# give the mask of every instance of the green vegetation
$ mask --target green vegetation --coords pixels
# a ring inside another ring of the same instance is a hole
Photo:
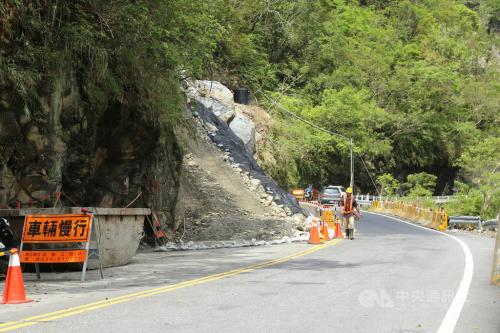
[[[214,0],[105,1],[91,0],[57,1],[2,0],[0,4],[0,87],[12,96],[0,104],[0,108],[15,108],[29,115],[39,111],[41,99],[63,72],[76,79],[87,111],[101,110],[116,103],[142,111],[143,115],[164,124],[173,124],[179,118],[183,105],[180,77],[216,79],[231,87],[250,86],[257,100],[274,116],[268,137],[258,156],[273,156],[259,161],[284,188],[325,183],[347,184],[349,178],[348,143],[343,137],[329,135],[296,120],[280,106],[328,130],[354,139],[356,159],[356,188],[364,192],[376,192],[359,156],[387,193],[394,193],[398,183],[408,178],[409,187],[401,188],[412,196],[440,194],[454,187],[454,179],[468,185],[470,196],[480,195],[482,204],[470,204],[482,213],[498,210],[500,101],[499,60],[495,48],[498,43],[500,8],[496,0],[393,0],[389,1],[373,0],[254,0],[250,1]],[[423,173],[436,176],[433,186],[410,175]]]
[[[410,198],[413,198],[421,196],[432,196],[435,188],[436,184],[437,177],[433,175],[423,172],[419,173],[413,174],[407,176],[407,181],[404,185],[408,192],[407,193]]]
[[[5,106],[10,109],[24,110],[29,117],[40,109],[40,99],[51,93],[51,88],[60,77],[74,77],[88,112],[99,112],[114,104],[140,110],[139,114],[162,123],[171,123],[178,119],[184,105],[184,97],[180,90],[179,79],[181,69],[194,75],[204,75],[206,64],[211,62],[216,46],[216,37],[221,34],[221,28],[209,14],[209,4],[196,1],[129,1],[125,0],[111,1],[89,0],[62,1],[54,0],[40,1],[16,0],[0,1],[0,87],[11,95],[4,101],[12,101]]]
[[[380,194],[380,195],[385,196],[392,196],[396,194],[400,186],[400,185],[399,181],[394,178],[391,174],[386,173],[377,177],[377,185],[379,186]]]
[[[348,145],[344,138],[327,134],[296,120],[275,103],[303,118],[328,130],[354,139],[356,155],[363,157],[370,172],[375,175],[391,174],[399,182],[407,181],[398,192],[414,198],[436,194],[449,194],[454,187],[454,181],[459,180],[472,186],[471,193],[481,193],[483,204],[474,206],[476,213],[491,216],[499,204],[498,162],[500,157],[495,141],[499,137],[500,107],[499,59],[492,49],[497,45],[499,7],[496,1],[331,1],[314,2],[257,1],[263,7],[256,6],[260,21],[250,20],[256,53],[264,52],[271,68],[264,77],[252,70],[240,75],[256,91],[265,91],[271,98],[258,94],[259,101],[272,112],[274,123],[264,156],[275,156],[271,161],[264,160],[266,169],[285,187],[302,186],[307,183],[347,183],[349,178]],[[356,158],[356,186],[359,191],[375,191],[360,159]],[[386,186],[383,179],[378,182]]]

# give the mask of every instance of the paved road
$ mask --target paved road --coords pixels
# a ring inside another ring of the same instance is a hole
[[[437,332],[463,279],[465,260],[461,245],[452,238],[384,217],[367,214],[359,224],[357,237],[354,241],[345,240],[314,247],[306,244],[219,250],[141,254],[138,261],[126,267],[106,270],[107,280],[90,282],[82,287],[76,282],[57,282],[62,276],[47,276],[48,281],[39,285],[31,281],[32,275],[26,276],[28,290],[40,302],[16,306],[0,306],[0,321],[6,322],[97,301],[103,302],[27,320],[16,324],[0,324],[0,330],[18,327],[20,332],[315,332]],[[458,235],[471,249],[474,260],[474,273],[471,286],[455,332],[500,332],[500,288],[489,287],[488,280],[494,241],[486,238],[464,235]],[[140,293],[154,287],[153,291]],[[247,269],[238,268],[254,265]]]

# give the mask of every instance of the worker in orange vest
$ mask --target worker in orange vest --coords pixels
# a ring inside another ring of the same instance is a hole
[[[355,228],[354,226],[355,218],[358,219],[362,216],[359,210],[358,205],[352,194],[352,188],[350,187],[346,189],[346,194],[344,197],[343,203],[341,211],[343,223],[345,230],[346,234],[346,238],[350,239],[354,239],[354,232]]]

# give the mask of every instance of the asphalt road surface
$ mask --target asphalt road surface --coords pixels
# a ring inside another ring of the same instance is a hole
[[[61,276],[45,276],[45,282],[35,282],[32,275],[25,274],[27,289],[37,302],[20,305],[0,305],[0,331],[39,332],[317,332],[426,332],[500,333],[500,288],[488,285],[494,240],[479,236],[464,234],[446,235],[368,212],[358,224],[355,240],[337,240],[321,245],[295,244],[247,248],[140,254],[134,263],[125,267],[105,270],[106,280],[89,282],[82,286],[77,282],[58,282]],[[464,255],[470,250],[471,257]]]

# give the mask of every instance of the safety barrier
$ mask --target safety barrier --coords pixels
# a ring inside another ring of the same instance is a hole
[[[450,228],[454,228],[457,225],[470,225],[475,227],[481,230],[482,228],[482,224],[481,217],[479,216],[450,216],[449,219]]]
[[[498,219],[493,219],[489,220],[482,222],[482,227],[484,228],[494,226],[498,226]]]
[[[415,204],[411,204],[399,201],[373,201],[370,209],[376,211],[387,213],[405,218],[412,221],[430,228],[438,230],[444,230],[448,228],[448,216],[444,208],[438,208],[430,209],[421,207]]]

